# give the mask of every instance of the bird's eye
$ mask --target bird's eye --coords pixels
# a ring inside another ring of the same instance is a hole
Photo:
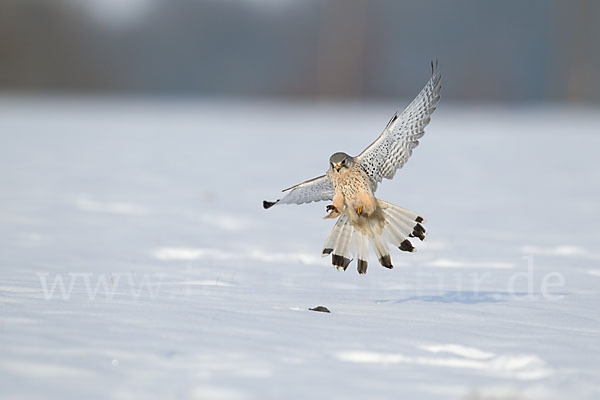
[[[342,163],[342,164],[346,164],[345,163],[346,160],[343,160]]]

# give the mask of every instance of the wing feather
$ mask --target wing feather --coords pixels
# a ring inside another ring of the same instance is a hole
[[[283,192],[288,192],[285,196],[274,202],[263,201],[264,208],[269,208],[277,204],[298,204],[309,203],[315,201],[332,200],[334,195],[334,189],[329,180],[325,175],[317,177],[283,190]]]
[[[379,137],[360,154],[357,158],[361,166],[369,176],[374,190],[383,178],[392,179],[397,169],[401,168],[407,161],[411,155],[414,148],[418,146],[420,138],[424,135],[424,129],[430,121],[431,115],[435,110],[440,98],[441,88],[441,75],[437,69],[437,61],[435,67],[432,62],[432,76],[418,95],[400,114],[396,113],[388,123]]]

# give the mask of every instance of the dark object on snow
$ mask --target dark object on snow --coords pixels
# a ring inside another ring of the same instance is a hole
[[[318,306],[314,308],[309,308],[309,310],[319,312],[331,313],[330,312],[326,307],[322,306]]]

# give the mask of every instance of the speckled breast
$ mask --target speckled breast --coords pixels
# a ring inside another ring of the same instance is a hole
[[[352,206],[358,203],[358,192],[367,192],[372,195],[372,192],[369,179],[365,172],[357,164],[346,171],[336,172],[330,170],[327,174],[336,192],[339,191],[344,195],[344,199],[347,206]]]

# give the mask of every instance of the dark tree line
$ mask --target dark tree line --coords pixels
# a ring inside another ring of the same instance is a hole
[[[84,91],[299,96],[366,97],[411,96],[427,77],[427,64],[433,58],[439,58],[446,78],[445,95],[455,99],[530,100],[600,100],[600,55],[595,41],[600,35],[600,1],[512,0],[501,2],[414,0],[402,2],[387,0],[284,1],[276,7],[269,8],[259,2],[235,0],[219,1],[183,0],[153,1],[142,17],[129,24],[117,27],[97,22],[86,2],[67,0],[0,0],[0,89],[26,91]]]

